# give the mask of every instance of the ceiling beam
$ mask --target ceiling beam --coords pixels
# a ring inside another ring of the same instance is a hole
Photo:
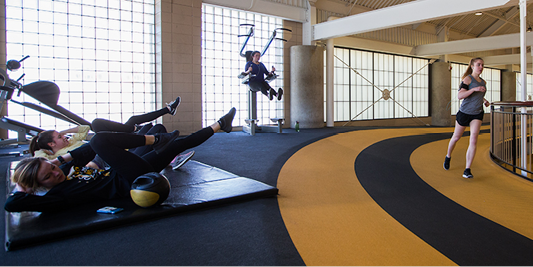
[[[502,7],[518,3],[518,0],[470,0],[466,1],[462,0],[419,0],[388,7],[325,22],[314,25],[313,30],[313,40],[322,40],[390,28],[414,24],[432,20],[473,13]]]
[[[509,55],[505,55],[493,56],[483,57],[484,64],[487,66],[492,65],[505,65],[520,64],[521,62],[520,54],[511,54]],[[526,59],[527,63],[531,63],[532,61],[532,56],[527,56]]]
[[[520,47],[520,33],[511,34],[469,39],[445,42],[416,46],[411,53],[412,55],[421,56],[432,56],[473,52],[492,50],[509,48]],[[526,33],[526,45],[533,45],[533,32]]]
[[[215,5],[230,8],[236,9],[244,11],[252,12],[279,17],[283,19],[300,22],[306,22],[307,18],[306,17],[307,9],[305,8],[290,5],[282,4],[270,1],[262,0],[202,0],[203,3]]]

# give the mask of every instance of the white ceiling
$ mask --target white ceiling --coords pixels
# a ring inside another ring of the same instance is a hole
[[[424,56],[434,56],[446,54],[453,54],[471,56],[477,53],[481,53],[485,60],[497,64],[519,64],[519,53],[520,13],[518,0],[309,0],[203,0],[207,3],[277,16],[290,20],[304,22],[308,19],[311,5],[317,13],[327,15],[317,15],[317,22],[312,28],[313,40],[321,40],[349,36],[390,43],[395,43],[397,38],[382,38],[383,34],[368,34],[386,31],[392,36],[395,30],[402,29],[434,36],[432,43],[411,44],[411,55]],[[527,0],[527,25],[533,26],[533,5],[530,4],[533,0]],[[533,36],[528,35],[528,46],[533,44]],[[326,21],[329,16],[335,16],[336,20]],[[482,15],[474,14],[482,11]]]

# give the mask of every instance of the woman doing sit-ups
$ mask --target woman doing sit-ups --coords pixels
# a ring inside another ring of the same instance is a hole
[[[166,134],[146,135],[141,135],[129,133],[99,132],[90,140],[90,147],[84,146],[71,151],[63,156],[64,160],[73,162],[74,167],[68,168],[57,160],[47,160],[43,158],[26,158],[18,163],[11,178],[12,182],[16,184],[14,192],[10,194],[5,203],[5,210],[10,212],[31,211],[54,211],[76,206],[85,203],[101,200],[128,197],[131,185],[137,177],[149,172],[159,172],[167,166],[175,156],[184,151],[201,144],[211,137],[216,131],[221,130],[229,133],[232,129],[232,122],[236,111],[234,107],[229,112],[213,124],[181,139],[174,132]],[[84,167],[97,154],[112,167],[107,170],[100,170]],[[142,156],[135,155],[126,149],[152,144],[154,150]],[[43,187],[48,190],[44,195],[34,195],[36,189]]]
[[[126,132],[130,133],[135,131],[140,124],[152,121],[166,114],[175,115],[178,107],[182,99],[178,96],[175,100],[167,104],[167,106],[161,109],[147,113],[130,117],[125,124],[98,118],[94,120],[91,125],[80,125],[76,127],[62,131],[50,130],[44,131],[40,133],[32,139],[29,146],[29,150],[32,156],[39,157],[43,157],[52,160],[64,155],[70,151],[79,147],[85,144],[88,133],[91,128],[95,132],[107,131],[120,132]],[[148,134],[165,133],[167,132],[164,126],[160,124],[153,126],[150,124],[146,124],[137,132],[140,134]],[[102,168],[106,165],[98,156],[87,165],[94,168]],[[144,148],[137,148],[132,151],[139,155],[149,152],[150,149]],[[74,134],[69,138],[65,135]]]

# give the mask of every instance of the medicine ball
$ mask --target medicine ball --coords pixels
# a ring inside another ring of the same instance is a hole
[[[131,197],[136,204],[142,207],[146,208],[151,206],[160,204],[166,200],[170,192],[170,184],[167,178],[157,172],[151,172],[140,176],[135,179],[131,187],[130,193]]]

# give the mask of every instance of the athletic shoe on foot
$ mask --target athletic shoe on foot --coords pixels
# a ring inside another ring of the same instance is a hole
[[[134,127],[134,131],[132,132],[139,132],[143,126],[141,125],[135,124]]]
[[[473,176],[471,172],[470,168],[469,168],[465,169],[465,170],[463,174],[463,177],[466,178],[473,178]]]
[[[269,94],[269,99],[272,100],[273,100],[273,99],[276,94],[275,90],[271,88],[270,87]]]
[[[179,106],[181,101],[181,97],[178,96],[175,100],[167,104],[167,106],[169,109],[169,113],[174,116],[175,115],[177,111],[177,107]]]
[[[448,158],[446,155],[445,160],[443,166],[445,170],[448,170],[450,167],[450,162],[451,158]]]
[[[236,112],[236,109],[233,107],[229,112],[218,120],[218,122],[222,130],[228,133],[232,131],[232,122]]]
[[[177,130],[172,131],[174,132],[168,133],[159,133],[155,134],[156,138],[156,140],[152,147],[155,151],[155,152],[159,154],[160,153],[170,145],[170,143],[179,137],[179,131]]]
[[[189,152],[184,154],[180,154],[176,156],[170,164],[171,165],[173,170],[176,170],[182,166],[194,156],[195,151],[191,151]]]
[[[281,88],[278,89],[277,98],[279,102],[282,98],[283,93],[283,89]]]

